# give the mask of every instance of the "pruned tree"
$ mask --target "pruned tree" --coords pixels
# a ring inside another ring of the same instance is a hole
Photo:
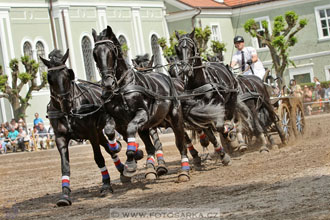
[[[287,11],[284,16],[280,15],[280,16],[275,17],[271,35],[270,33],[267,20],[262,22],[262,26],[264,29],[264,33],[258,33],[258,28],[257,24],[254,19],[248,19],[244,25],[244,30],[252,36],[256,37],[264,44],[269,48],[273,63],[273,67],[275,70],[277,77],[281,77],[283,80],[283,75],[287,66],[291,63],[294,67],[295,66],[294,62],[289,59],[289,48],[294,46],[298,41],[295,35],[307,25],[307,19],[300,19],[298,22],[299,16],[293,11]]]
[[[211,50],[209,50],[208,45],[209,39],[210,41],[211,31],[209,26],[206,26],[204,29],[200,27],[194,29],[194,35],[200,55],[204,60],[207,60],[207,57],[211,55],[214,56],[218,57],[219,59],[223,59],[222,56],[222,51],[226,51],[225,46],[225,44],[218,41],[211,41]],[[163,51],[163,53],[168,62],[171,62],[176,55],[175,46],[176,45],[178,44],[177,37],[175,32],[173,32],[169,40],[169,46],[167,43],[166,39],[163,37],[158,40],[158,44],[159,44]],[[182,30],[178,30],[177,32],[179,35],[186,34],[186,32]]]
[[[35,60],[29,58],[29,56],[21,56],[21,61],[25,68],[25,72],[19,72],[19,59],[11,59],[9,66],[10,66],[12,79],[10,85],[8,80],[8,76],[4,74],[1,65],[0,68],[0,92],[1,90],[0,98],[4,98],[8,99],[11,104],[14,114],[15,119],[17,120],[21,117],[25,118],[26,114],[26,110],[29,105],[29,101],[31,100],[33,91],[38,91],[44,87],[47,83],[47,73],[45,72],[42,73],[41,84],[37,85],[36,81],[39,65]],[[27,85],[27,91],[22,91],[25,85]]]

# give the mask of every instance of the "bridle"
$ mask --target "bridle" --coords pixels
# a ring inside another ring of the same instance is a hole
[[[118,83],[116,77],[116,73],[118,56],[119,52],[116,46],[113,41],[109,39],[104,39],[106,40],[102,40],[95,42],[95,44],[94,48],[95,48],[99,45],[105,44],[109,48],[112,53],[113,51],[116,57],[115,62],[113,67],[104,69],[101,70],[99,67],[97,67],[99,71],[101,78],[105,79],[104,80],[108,78],[112,78],[114,80],[116,88],[118,85]]]
[[[56,94],[58,93],[51,92],[51,98],[52,98],[56,101],[60,103],[62,109],[63,103],[66,99],[69,103],[70,102],[72,101],[72,97],[70,95],[70,91],[71,93],[70,88],[67,92]],[[48,67],[48,72],[50,71],[61,70],[67,67],[66,66],[65,64],[62,65],[53,67],[49,68]]]

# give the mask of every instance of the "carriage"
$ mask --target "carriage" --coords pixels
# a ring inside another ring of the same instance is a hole
[[[304,134],[305,128],[305,119],[302,100],[301,98],[291,95],[287,95],[285,96],[275,97],[271,97],[271,102],[275,109],[277,114],[280,118],[282,127],[284,131],[285,135],[289,141],[295,139],[293,138],[298,138]]]

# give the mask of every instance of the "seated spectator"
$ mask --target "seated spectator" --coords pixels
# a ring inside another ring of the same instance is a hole
[[[46,149],[46,144],[48,140],[49,142],[49,135],[47,130],[44,126],[44,124],[39,122],[38,125],[38,144],[40,147],[40,149]]]
[[[24,131],[25,130],[27,133],[27,129],[26,124],[23,118],[20,118],[18,121],[18,127],[22,127]]]
[[[28,136],[26,132],[23,128],[24,127],[19,127],[19,131],[18,129],[19,135],[18,133],[17,140],[18,148],[22,149],[21,150],[21,151],[25,151],[25,142],[28,142],[29,140]]]
[[[16,152],[17,144],[17,137],[19,133],[18,132],[14,127],[12,127],[8,135],[9,143],[8,142],[7,146],[10,150],[11,148],[13,152]]]
[[[18,124],[15,119],[12,119],[10,123],[10,125],[12,128],[13,126],[15,130],[18,130]]]
[[[38,130],[37,128],[39,127],[35,126],[34,125],[33,129],[29,128],[28,131],[28,135],[30,139],[29,146],[31,146],[31,150],[29,151],[33,151],[33,148],[37,148],[38,138]]]
[[[325,98],[325,89],[321,87],[321,85],[318,81],[316,84],[317,98],[318,99],[316,100],[321,99]]]
[[[303,100],[303,102],[306,103],[312,102],[312,98],[313,94],[309,87],[306,84],[304,87]],[[306,114],[311,115],[312,108],[310,104],[306,105],[304,105]]]
[[[51,124],[50,125],[48,130],[49,138],[49,144],[51,148],[54,148],[55,144],[55,136],[53,128]]]

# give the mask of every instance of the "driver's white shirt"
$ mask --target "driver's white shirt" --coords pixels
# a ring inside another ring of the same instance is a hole
[[[244,51],[245,69],[249,69],[247,71],[243,72],[243,75],[251,75],[253,74],[251,70],[248,68],[248,64],[245,63],[250,59],[252,59],[252,55],[257,55],[257,54],[256,50],[252,47],[244,47],[242,50]],[[253,69],[254,75],[258,76],[259,78],[263,79],[263,78],[265,74],[265,70],[262,63],[261,62],[259,58],[258,61],[254,63],[252,63],[251,68]],[[239,64],[240,67],[242,64],[242,54],[240,50],[237,50],[235,54],[234,54],[232,58],[232,62],[235,62]]]

